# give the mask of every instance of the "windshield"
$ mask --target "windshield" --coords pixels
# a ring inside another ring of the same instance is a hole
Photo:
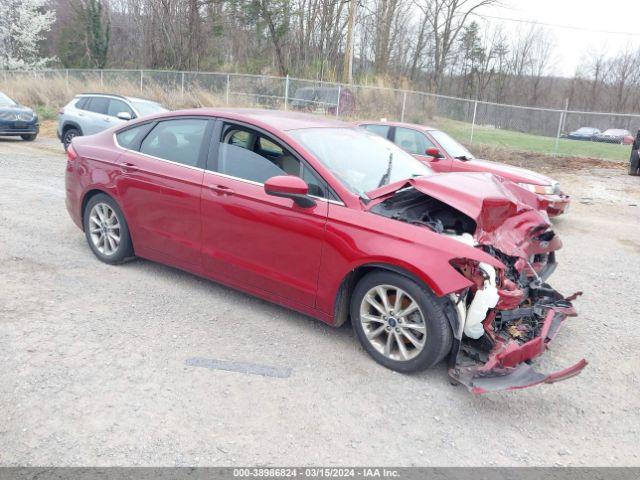
[[[16,107],[18,104],[10,98],[4,94],[0,92],[0,107]]]
[[[290,134],[306,148],[351,191],[359,196],[366,197],[365,193],[391,183],[418,176],[433,175],[432,170],[392,143],[363,129],[357,128],[311,128],[291,131]]]
[[[169,111],[161,105],[155,102],[148,101],[134,100],[130,101],[138,112],[139,112],[140,116],[145,116],[158,113]]]
[[[475,158],[471,152],[470,152],[463,146],[447,134],[441,131],[432,131],[428,133],[430,133],[437,142],[438,142],[448,155],[455,158],[462,158],[471,159]]]

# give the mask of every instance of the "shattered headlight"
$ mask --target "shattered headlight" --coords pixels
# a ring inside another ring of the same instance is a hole
[[[558,182],[550,185],[540,185],[524,183],[518,183],[519,186],[528,190],[534,193],[542,195],[552,195],[560,191]]]

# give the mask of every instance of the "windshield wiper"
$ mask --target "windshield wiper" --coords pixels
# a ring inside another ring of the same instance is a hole
[[[393,153],[391,152],[389,156],[388,166],[386,172],[382,177],[378,185],[378,189],[379,188],[389,183],[390,176],[392,168],[393,158]]]

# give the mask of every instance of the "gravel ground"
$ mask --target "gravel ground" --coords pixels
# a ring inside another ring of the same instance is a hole
[[[417,375],[400,375],[378,366],[361,350],[348,326],[336,330],[301,315],[183,272],[142,260],[114,268],[96,260],[64,208],[64,157],[55,141],[39,140],[32,144],[8,140],[0,144],[0,465],[76,466],[143,465],[393,465],[397,466],[576,465],[625,466],[640,465],[640,375],[638,276],[640,269],[640,180],[614,165],[561,168],[563,160],[556,160],[556,176],[575,199],[570,214],[555,224],[565,243],[552,283],[564,293],[586,292],[576,303],[581,316],[570,319],[540,364],[541,369],[559,368],[586,357],[590,364],[580,376],[564,382],[516,392],[477,397],[448,383],[445,365]],[[282,375],[266,376],[204,368],[192,357],[254,364],[256,369],[270,367]]]

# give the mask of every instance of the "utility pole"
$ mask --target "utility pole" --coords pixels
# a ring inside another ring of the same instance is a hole
[[[353,83],[353,68],[354,48],[355,24],[357,4],[357,0],[350,0],[349,5],[347,33],[347,44],[345,48],[343,63],[343,81],[349,84]]]

